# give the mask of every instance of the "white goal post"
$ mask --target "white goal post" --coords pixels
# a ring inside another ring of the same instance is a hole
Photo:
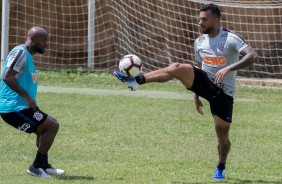
[[[239,76],[247,78],[269,78],[282,79],[282,0],[216,0],[212,1],[200,0],[50,0],[46,1],[36,0],[2,0],[2,17],[1,62],[5,59],[6,55],[14,46],[25,42],[27,30],[33,26],[42,26],[47,29],[50,34],[49,47],[44,55],[35,57],[36,64],[39,69],[58,70],[85,70],[110,73],[117,68],[118,63],[124,54],[137,54],[144,63],[144,71],[148,72],[168,65],[174,62],[187,63],[194,63],[194,56],[193,45],[195,38],[200,35],[198,20],[199,8],[205,4],[212,2],[219,5],[222,11],[222,26],[239,33],[255,48],[259,55],[259,62],[249,68],[238,71]]]

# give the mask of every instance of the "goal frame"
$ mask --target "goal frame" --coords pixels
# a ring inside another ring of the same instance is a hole
[[[94,53],[95,45],[94,43],[95,39],[94,34],[95,36],[95,0],[88,0],[88,50],[88,54],[87,63],[88,67],[91,71],[94,70]],[[2,29],[1,38],[2,36],[1,43],[1,64],[0,68],[2,72],[3,63],[8,55],[9,49],[9,23],[10,5],[10,1],[6,0],[2,0]]]
[[[9,14],[10,6],[9,1],[3,0],[2,1],[2,24],[1,43],[1,72],[2,74],[2,69],[3,63],[5,60],[8,54],[8,50],[9,36]]]

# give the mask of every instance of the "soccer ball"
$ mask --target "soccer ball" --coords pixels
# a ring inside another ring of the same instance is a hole
[[[142,63],[142,62],[138,56],[131,54],[127,55],[126,55],[120,60],[119,65],[119,69],[125,76],[130,77],[135,77],[139,75],[142,71],[143,64]]]

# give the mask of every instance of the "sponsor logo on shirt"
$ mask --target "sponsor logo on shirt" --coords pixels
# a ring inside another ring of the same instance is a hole
[[[32,73],[32,78],[34,83],[38,82],[37,81],[37,74],[36,73]]]
[[[205,64],[212,66],[222,66],[226,65],[227,62],[226,61],[224,57],[204,57],[203,60]]]

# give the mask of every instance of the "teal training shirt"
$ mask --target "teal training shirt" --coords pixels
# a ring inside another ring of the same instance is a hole
[[[18,72],[15,77],[19,85],[36,101],[36,98],[38,83],[37,75],[32,56],[28,51],[25,45],[19,45],[14,48],[9,54],[3,65],[2,74],[2,78],[7,68],[11,68]],[[1,79],[0,88],[0,113],[18,112],[18,111],[29,108],[23,97],[14,91]]]

